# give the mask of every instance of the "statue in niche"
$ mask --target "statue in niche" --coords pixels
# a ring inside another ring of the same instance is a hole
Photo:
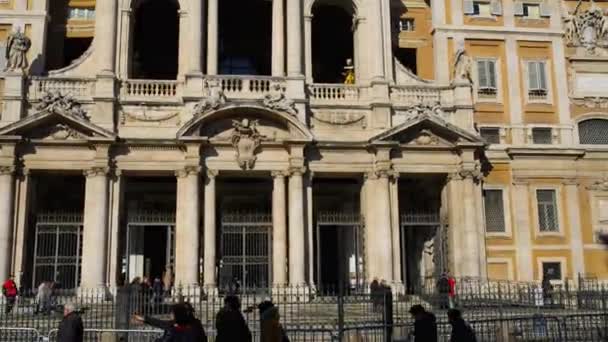
[[[286,112],[292,115],[297,115],[297,110],[296,110],[294,101],[291,100],[286,97],[285,92],[282,86],[277,83],[271,84],[270,92],[264,96],[263,105],[268,108],[274,110]]]
[[[4,71],[25,70],[29,65],[27,58],[27,53],[31,46],[31,40],[26,36],[22,33],[20,27],[17,30],[9,35],[7,40],[6,53],[6,65]]]
[[[454,71],[453,80],[456,82],[466,82],[473,83],[472,76],[472,63],[471,59],[467,54],[464,48],[462,48],[457,51],[454,62]]]
[[[424,277],[431,277],[434,275],[435,263],[435,246],[434,239],[432,238],[423,242],[423,247],[422,262],[423,268],[422,266],[423,271],[422,273]]]
[[[257,158],[255,154],[264,136],[260,134],[258,130],[257,131],[258,120],[250,120],[244,117],[241,121],[233,120],[233,130],[231,138],[232,144],[236,151],[236,160],[239,166],[244,170],[253,169]]]

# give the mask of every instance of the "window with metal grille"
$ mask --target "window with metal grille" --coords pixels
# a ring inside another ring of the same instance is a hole
[[[581,144],[608,144],[608,120],[604,119],[591,119],[580,122],[578,126],[579,130],[579,140]]]
[[[500,144],[500,130],[499,128],[489,127],[483,127],[485,128],[480,128],[480,133],[481,137],[489,143],[492,144]]]
[[[551,144],[552,142],[552,129],[550,128],[533,128],[532,131],[532,142],[535,144]]]
[[[547,96],[548,92],[547,88],[546,67],[546,61],[530,61],[527,63],[528,79],[528,95],[531,100],[545,100]]]
[[[538,215],[539,230],[542,232],[558,232],[559,230],[556,196],[556,190],[536,190],[537,199]]]
[[[415,31],[415,22],[414,18],[401,18],[399,21],[399,30],[402,31],[409,31],[407,32]]]
[[[503,191],[499,189],[495,189],[491,190],[483,190],[484,200],[485,216],[486,228],[486,232],[491,233],[501,233],[505,232],[505,219],[504,214]]]
[[[478,90],[477,90],[479,97],[484,98],[495,98],[497,93],[496,76],[496,61],[493,59],[478,59],[477,62],[477,78],[478,82],[477,86]]]
[[[542,262],[543,279],[544,278],[546,278],[551,281],[552,280],[562,280],[561,262]]]

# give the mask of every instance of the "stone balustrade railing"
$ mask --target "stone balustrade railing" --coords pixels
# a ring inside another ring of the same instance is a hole
[[[95,79],[73,78],[60,78],[38,77],[33,77],[30,79],[29,92],[30,99],[37,100],[41,98],[47,92],[55,92],[57,91],[64,95],[69,95],[80,100],[92,100],[95,88]]]
[[[259,99],[263,98],[265,94],[269,93],[273,84],[280,84],[283,89],[285,89],[285,81],[281,78],[277,78],[261,76],[220,75],[219,75],[217,76],[207,76],[205,77],[208,82],[205,82],[205,87],[209,87],[209,82],[216,82],[222,89],[224,93],[228,98],[245,99]],[[208,92],[206,88],[204,93]]]
[[[441,101],[441,94],[444,88],[429,86],[409,86],[392,86],[390,92],[390,97],[393,104],[409,106],[409,105],[422,103],[429,104],[433,104]]]
[[[148,100],[171,99],[175,99],[179,92],[180,84],[178,81],[168,80],[143,80],[130,79],[121,81],[120,92],[121,99],[126,100]]]
[[[308,86],[308,91],[311,104],[358,104],[359,102],[363,102],[369,99],[370,88],[356,85],[338,84],[312,84]]]

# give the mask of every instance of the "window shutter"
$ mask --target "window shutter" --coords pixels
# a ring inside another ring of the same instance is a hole
[[[502,0],[492,0],[491,5],[491,11],[492,15],[494,15],[498,16],[502,15]]]
[[[473,0],[463,0],[463,10],[465,14],[474,14],[474,5]]]
[[[528,81],[529,89],[530,90],[535,90],[539,88],[538,76],[537,67],[537,63],[535,62],[528,62],[528,75],[529,83]]]
[[[539,80],[538,85],[539,83],[539,88],[545,90],[547,89],[546,78],[546,63],[544,62],[537,62],[538,68],[538,74]]]
[[[520,1],[516,1],[514,5],[514,15],[519,16],[523,16],[524,14],[524,7],[522,2]]]
[[[540,16],[543,17],[550,17],[551,15],[551,5],[549,5],[548,1],[544,0],[546,1],[541,2],[540,5]]]
[[[496,87],[496,78],[495,61],[487,61],[488,69],[488,86],[495,89]]]

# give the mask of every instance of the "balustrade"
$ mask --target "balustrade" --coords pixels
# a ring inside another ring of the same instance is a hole
[[[149,99],[160,98],[165,99],[177,97],[179,83],[177,81],[167,80],[136,80],[130,79],[122,81],[120,91],[121,97],[126,99],[131,98],[140,98]]]
[[[355,103],[367,99],[368,89],[356,85],[336,84],[310,84],[308,88],[311,103]]]
[[[218,76],[208,76],[206,80],[210,81],[215,80],[219,85],[228,97],[246,99],[259,99],[263,98],[265,94],[270,93],[272,84],[280,84],[283,89],[285,89],[285,85],[283,80],[279,78],[266,77],[262,76],[243,76],[222,75]],[[206,87],[209,87],[208,82]]]
[[[422,103],[427,104],[433,104],[440,101],[442,88],[434,87],[408,86],[391,86],[391,101],[397,105],[409,105]]]
[[[77,99],[91,100],[94,92],[95,83],[95,79],[71,78],[56,78],[32,77],[30,85],[30,98],[34,100],[42,98],[45,93],[50,91],[53,92],[57,91],[64,95],[69,95]]]

